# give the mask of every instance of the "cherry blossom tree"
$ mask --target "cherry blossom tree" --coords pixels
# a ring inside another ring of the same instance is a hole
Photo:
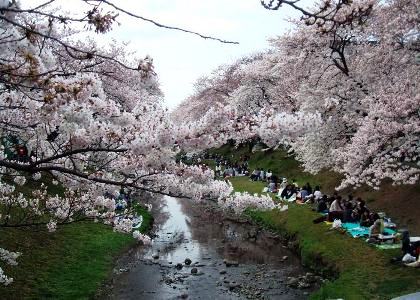
[[[311,10],[299,6],[300,1],[274,1],[262,2],[267,9],[280,9],[281,5],[289,5],[302,12],[301,20],[293,21],[296,27],[293,31],[271,41],[274,50],[263,54],[260,59],[242,69],[239,86],[232,92],[227,106],[220,111],[230,111],[230,118],[224,118],[225,126],[220,123],[215,127],[214,118],[204,117],[217,131],[216,136],[221,133],[239,141],[259,135],[266,144],[273,145],[288,144],[307,170],[315,173],[325,168],[332,169],[344,174],[345,178],[340,188],[347,186],[358,186],[365,183],[377,188],[386,177],[396,184],[410,184],[418,182],[420,174],[420,131],[419,65],[414,61],[420,50],[418,0],[394,0],[385,2],[369,1],[322,1]],[[217,115],[214,111],[208,113]]]
[[[214,175],[211,170],[195,166],[186,166],[175,162],[176,140],[184,138],[169,120],[151,58],[137,59],[135,54],[127,52],[125,46],[114,42],[105,47],[95,43],[92,37],[80,34],[91,31],[101,34],[108,32],[117,21],[118,14],[124,14],[166,29],[176,30],[225,43],[234,43],[180,28],[164,25],[120,8],[108,1],[78,1],[89,9],[83,13],[66,14],[56,8],[53,0],[28,8],[21,7],[17,1],[1,0],[0,8],[0,132],[4,142],[0,154],[0,227],[26,227],[36,225],[46,225],[49,231],[54,231],[57,225],[87,219],[113,224],[116,231],[132,232],[132,221],[127,218],[119,218],[115,210],[115,199],[122,187],[142,192],[143,197],[150,195],[167,195],[197,199],[217,199],[230,195],[232,187],[224,182],[213,180]],[[0,248],[0,260],[13,266],[20,254]],[[19,186],[23,186],[29,182],[40,182],[30,195],[21,193]],[[50,194],[47,183],[64,187],[61,194]],[[0,283],[8,284],[13,281],[0,269]],[[135,231],[133,237],[149,243],[149,238]]]
[[[179,123],[196,120],[205,115],[209,107],[222,105],[222,107],[233,101],[233,93],[240,85],[242,80],[243,74],[242,70],[248,65],[260,59],[261,54],[255,54],[240,59],[229,65],[223,65],[214,70],[209,76],[203,76],[196,81],[194,85],[194,90],[191,96],[177,107],[172,114],[172,118]]]

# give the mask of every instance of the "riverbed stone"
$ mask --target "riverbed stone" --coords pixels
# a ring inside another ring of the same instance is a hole
[[[288,277],[287,280],[286,284],[291,287],[297,287],[299,283],[299,279],[294,277]]]
[[[121,268],[117,271],[120,273],[130,272],[129,271],[129,269],[127,268]]]
[[[241,287],[242,286],[238,283],[234,282],[230,282],[228,285],[229,290],[232,291],[236,289]]]
[[[308,272],[309,273],[306,273],[305,277],[305,281],[307,281],[309,283],[313,283],[317,282],[317,280],[316,276],[312,273]]]
[[[194,268],[191,269],[191,274],[197,274],[198,273],[198,269],[194,267]]]
[[[301,289],[305,289],[310,287],[311,286],[308,282],[304,281],[300,281],[297,286],[297,288]]]
[[[180,263],[177,263],[175,266],[176,269],[181,270],[183,267],[184,266]]]
[[[227,271],[224,269],[222,269],[222,271],[221,269],[219,273],[222,274],[226,274]]]
[[[235,267],[239,265],[239,262],[237,261],[224,259],[224,261],[223,261],[227,268],[228,267]]]

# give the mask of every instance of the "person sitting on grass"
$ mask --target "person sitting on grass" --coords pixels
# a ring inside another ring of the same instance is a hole
[[[307,187],[307,185],[305,185],[301,188],[300,193],[300,197],[303,202],[306,202],[304,201],[308,200],[309,193]]]
[[[327,201],[327,195],[323,195],[321,199],[318,200],[317,205],[317,212],[323,213],[328,212]]]
[[[282,191],[281,195],[281,199],[289,201],[293,201],[294,200],[293,197],[296,197],[296,191],[293,186],[289,184],[290,185],[287,185],[285,189]]]
[[[280,185],[280,189],[285,189],[288,184],[288,182],[286,178],[284,178],[283,177],[282,182]]]
[[[276,193],[277,192],[277,188],[276,183],[275,181],[271,180],[268,186],[268,191],[272,193]]]
[[[266,174],[266,178],[267,182],[270,182],[272,178],[273,174],[271,170],[269,169],[268,169]]]
[[[352,215],[351,215],[355,223],[356,222],[361,222],[363,214],[364,216],[366,211],[367,211],[369,216],[369,212],[365,205],[365,201],[363,200],[359,197],[356,201],[357,201],[357,205],[353,210]],[[366,217],[365,218],[366,220]]]
[[[350,203],[353,209],[357,206],[358,202],[353,197],[353,195],[349,194],[348,196],[347,203]]]
[[[264,181],[266,177],[266,174],[264,170],[262,168],[259,175],[259,180]]]
[[[399,259],[399,260],[403,259],[401,258],[407,254],[408,254],[412,256],[417,257],[417,261],[419,259],[420,249],[420,241],[411,242],[410,240],[410,236],[408,230],[404,230],[402,233],[402,255]]]
[[[251,174],[250,179],[253,181],[257,181],[259,179],[260,171],[258,168],[254,170]]]
[[[332,222],[336,219],[343,220],[343,217],[344,209],[342,205],[342,198],[341,196],[337,196],[335,200],[332,203],[329,209],[328,217],[328,221]]]
[[[370,212],[367,210],[365,210],[362,214],[360,218],[360,226],[366,227],[370,227],[372,224],[370,216]]]
[[[384,233],[384,224],[382,219],[378,217],[379,218],[375,220],[372,226],[370,226],[369,231],[369,237],[374,239],[378,239],[379,237],[379,235]]]
[[[353,211],[353,207],[351,202],[346,202],[344,205],[343,222],[350,223],[356,222],[355,221],[352,216]]]
[[[307,182],[306,185],[307,190],[309,195],[312,194],[313,190],[309,182]]]
[[[218,162],[215,168],[215,173],[217,177],[220,177],[222,173],[222,168],[220,164]]]
[[[279,187],[280,184],[278,176],[274,174],[273,175],[272,173],[271,180],[277,183]]]
[[[315,201],[317,201],[322,198],[322,194],[320,190],[320,187],[318,186],[316,186],[314,190],[314,192],[313,197]]]
[[[382,228],[382,233],[384,229],[384,223],[382,219],[381,218],[378,213],[370,213],[369,218],[370,218],[370,222],[371,226],[378,220],[382,221],[381,222]]]

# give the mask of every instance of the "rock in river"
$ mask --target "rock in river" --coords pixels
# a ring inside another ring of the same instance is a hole
[[[225,263],[226,267],[237,266],[240,264],[236,261],[230,260],[225,259],[224,261],[224,265]]]

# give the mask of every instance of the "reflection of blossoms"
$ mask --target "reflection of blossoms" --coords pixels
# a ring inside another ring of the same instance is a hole
[[[49,232],[55,232],[57,227],[57,223],[55,221],[51,220],[47,223],[47,228]]]
[[[0,266],[0,284],[3,284],[7,286],[8,285],[12,283],[13,282],[13,278],[9,277],[4,274],[4,272]]]
[[[143,242],[144,245],[150,245],[152,243],[152,239],[148,236],[143,234],[136,230],[136,231],[133,232],[133,238],[134,238],[142,242]]]
[[[19,252],[13,252],[0,248],[0,261],[2,261],[9,265],[17,265],[17,258],[22,254]],[[3,271],[1,267],[0,268],[0,284],[8,285],[12,283],[13,282],[13,278],[6,276]]]

